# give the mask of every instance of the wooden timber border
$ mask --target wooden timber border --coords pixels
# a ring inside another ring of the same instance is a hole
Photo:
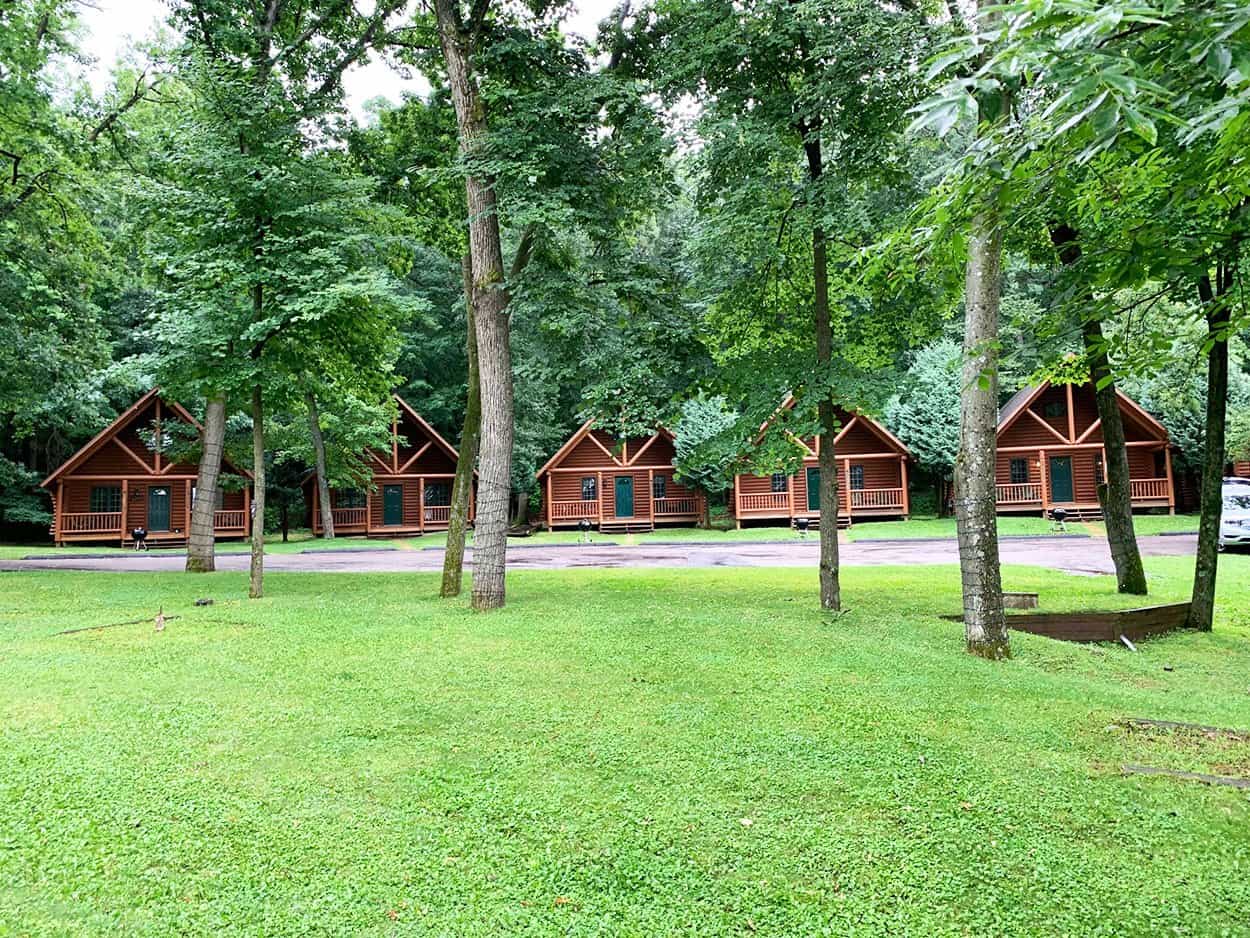
[[[1107,612],[1025,612],[1008,615],[1007,622],[1009,629],[1072,642],[1115,642],[1124,637],[1134,642],[1186,627],[1190,609],[1190,602],[1178,603]],[[953,621],[962,621],[962,616],[944,616]]]

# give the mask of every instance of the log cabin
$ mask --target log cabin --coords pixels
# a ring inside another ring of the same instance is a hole
[[[1234,462],[1233,467],[1233,477],[1250,478],[1250,460],[1239,460]]]
[[[908,488],[908,465],[912,457],[906,446],[878,422],[863,414],[839,408],[837,416],[841,425],[835,444],[839,473],[838,525],[847,526],[857,519],[907,518],[910,512]],[[755,521],[784,521],[793,526],[800,518],[818,524],[822,515],[819,497],[819,469],[820,436],[794,440],[802,452],[803,462],[800,471],[792,475],[780,472],[769,475],[740,474],[735,476],[731,503],[737,525]],[[780,407],[784,410],[792,409],[797,401],[789,395]],[[769,427],[767,421],[761,428],[761,434]]]
[[[577,527],[583,519],[602,532],[651,531],[659,524],[688,525],[696,523],[704,513],[704,495],[675,481],[673,434],[662,427],[649,436],[618,439],[599,429],[591,419],[581,426],[536,474],[542,495],[542,521],[549,531],[557,527]]]
[[[40,483],[52,494],[54,519],[51,532],[57,546],[73,542],[117,543],[125,547],[136,528],[146,528],[150,544],[170,546],[187,542],[198,466],[166,455],[174,440],[169,427],[173,421],[202,430],[200,423],[178,403],[162,397],[158,389],[152,389]],[[214,528],[217,537],[246,537],[250,535],[251,485],[244,485],[241,490],[228,491],[219,488]],[[250,480],[251,474],[235,467],[225,460],[221,471]]]
[[[1096,487],[1102,480],[1106,460],[1092,382],[1077,385],[1054,385],[1047,383],[1021,389],[1001,408],[997,439],[997,505],[999,513],[1040,512],[1045,515],[1054,508],[1062,508],[1079,518],[1101,516]],[[1174,514],[1176,502],[1169,438],[1165,427],[1126,395],[1118,392],[1127,446],[1133,509],[1164,508]]]
[[[409,536],[447,529],[449,525],[452,487],[459,453],[405,401],[398,395],[394,395],[396,414],[392,421],[388,448],[384,451],[369,449],[365,451],[365,463],[372,474],[371,485],[356,488],[331,488],[330,497],[335,533],[373,537]],[[303,484],[310,526],[315,536],[324,534],[315,474],[309,474]],[[470,519],[473,515],[474,501],[470,499]]]

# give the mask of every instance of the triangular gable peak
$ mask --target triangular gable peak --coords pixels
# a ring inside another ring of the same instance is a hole
[[[437,432],[423,417],[397,394],[393,396],[397,406],[396,414],[392,422],[389,451],[383,452],[371,448],[366,451],[368,465],[375,475],[396,475],[430,473],[444,474],[454,472],[459,452]]]
[[[141,397],[44,480],[40,485],[47,488],[54,482],[83,468],[91,469],[94,462],[108,467],[108,474],[121,476],[138,474],[154,476],[194,474],[198,467],[167,458],[162,451],[149,448],[144,434],[155,427],[171,421],[188,425],[202,433],[202,426],[188,411],[175,401],[165,399],[158,388],[154,388]],[[223,469],[250,479],[250,472],[239,469],[223,458]]]
[[[839,407],[842,427],[835,439],[835,448],[858,430],[865,431],[883,444],[889,450],[907,458],[912,458],[910,451],[902,441],[877,421],[857,410]],[[794,410],[798,400],[790,393],[782,402],[772,416],[762,423],[756,439],[757,445],[773,421],[784,411]],[[791,436],[795,443],[804,449],[811,456],[818,456],[820,445],[820,436],[806,440]]]
[[[1093,382],[1057,385],[1044,381],[1040,385],[1022,388],[1001,408],[997,436],[1002,441],[1016,427],[1015,437],[1025,433],[1040,444],[1058,446],[1101,442],[1101,420],[1098,416]],[[1150,440],[1167,443],[1169,437],[1166,428],[1135,401],[1117,387],[1117,395],[1128,441]]]
[[[566,464],[576,468],[610,467],[623,469],[659,465],[669,466],[674,458],[672,433],[663,427],[646,436],[619,439],[596,427],[592,419],[585,422],[536,473],[536,479],[551,470]]]

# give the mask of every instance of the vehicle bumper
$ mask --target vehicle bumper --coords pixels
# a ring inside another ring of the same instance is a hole
[[[1245,527],[1240,526],[1222,526],[1220,532],[1219,541],[1221,546],[1250,546],[1250,527]]]

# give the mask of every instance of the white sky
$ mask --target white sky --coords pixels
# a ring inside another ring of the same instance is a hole
[[[164,0],[89,0],[83,5],[81,17],[84,29],[81,48],[95,61],[85,75],[98,93],[106,85],[109,72],[120,56],[124,55],[132,43],[152,36],[169,12]],[[355,115],[360,116],[365,101],[381,95],[397,104],[404,90],[424,92],[426,85],[417,78],[404,79],[385,63],[376,58],[372,61],[349,70],[343,78],[348,106]],[[591,38],[595,36],[598,23],[612,12],[618,0],[576,0],[575,10],[565,23],[565,31]]]

